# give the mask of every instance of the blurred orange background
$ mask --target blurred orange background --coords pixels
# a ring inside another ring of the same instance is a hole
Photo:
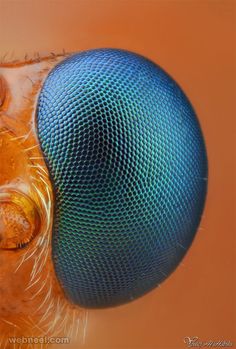
[[[183,262],[160,288],[127,305],[111,309],[89,311],[87,331],[83,348],[119,349],[146,349],[185,348],[184,338],[197,336],[201,340],[236,340],[234,336],[236,327],[235,312],[235,189],[234,181],[235,141],[235,76],[236,2],[228,0],[195,1],[123,0],[72,0],[10,1],[0,0],[0,56],[6,59],[22,58],[26,53],[30,56],[37,52],[44,54],[50,52],[60,53],[64,48],[67,52],[102,47],[110,47],[123,48],[137,52],[151,58],[173,76],[182,87],[190,99],[198,115],[205,136],[209,161],[209,187],[206,207],[199,231],[192,246]]]

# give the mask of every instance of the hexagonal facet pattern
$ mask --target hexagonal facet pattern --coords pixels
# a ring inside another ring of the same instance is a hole
[[[66,59],[55,67],[46,79],[38,101],[37,120],[38,135],[49,169],[55,192],[55,211],[53,233],[52,254],[57,277],[68,298],[75,303],[88,307],[101,307],[121,304],[141,295],[158,285],[162,281],[174,270],[191,244],[201,217],[206,193],[207,161],[204,143],[200,128],[191,105],[178,85],[159,67],[142,56],[126,51],[110,49],[97,49],[76,54]]]

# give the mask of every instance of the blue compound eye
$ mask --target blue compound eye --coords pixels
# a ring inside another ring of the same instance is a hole
[[[39,97],[37,115],[37,127],[39,139],[50,173],[55,192],[54,202],[55,210],[52,237],[52,256],[57,277],[68,299],[76,304],[86,307],[104,307],[118,305],[140,296],[157,286],[176,268],[192,242],[201,218],[206,194],[207,160],[204,142],[199,124],[190,103],[178,85],[159,67],[142,56],[127,51],[112,49],[99,49],[84,52],[70,56],[55,67],[47,77]]]

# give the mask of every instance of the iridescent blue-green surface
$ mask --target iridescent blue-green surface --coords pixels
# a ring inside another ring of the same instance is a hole
[[[64,60],[54,68],[46,79],[38,100],[37,121],[38,136],[49,170],[54,188],[55,209],[52,238],[52,255],[57,277],[66,295],[72,302],[87,307],[103,307],[121,304],[142,295],[159,284],[176,268],[192,242],[201,218],[206,194],[207,160],[203,137],[193,109],[179,86],[159,67],[142,56],[122,50],[108,49],[97,49],[76,54]]]

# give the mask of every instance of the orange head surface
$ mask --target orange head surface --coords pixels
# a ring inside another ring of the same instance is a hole
[[[53,194],[48,172],[40,148],[35,129],[35,121],[36,101],[43,82],[49,71],[65,56],[61,55],[55,55],[48,57],[10,63],[0,64],[0,223],[0,342],[4,348],[11,347],[9,343],[9,337],[36,336],[68,336],[68,332],[73,337],[73,331],[77,331],[77,324],[72,321],[68,314],[73,314],[77,322],[81,319],[81,310],[67,302],[57,281],[51,259],[51,230],[53,210]]]

